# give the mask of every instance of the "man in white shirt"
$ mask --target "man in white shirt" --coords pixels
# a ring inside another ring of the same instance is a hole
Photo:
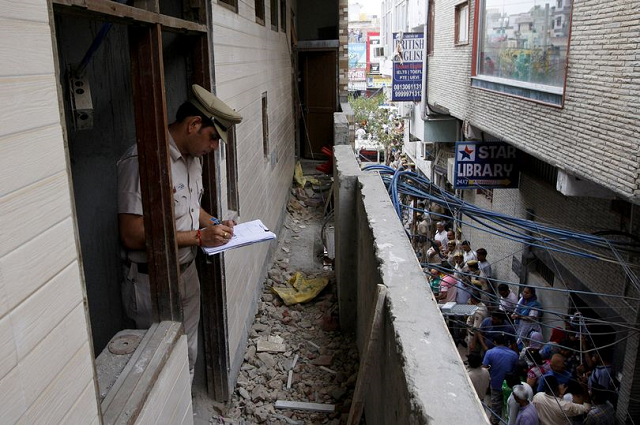
[[[444,227],[445,223],[441,221],[436,224],[436,231],[434,237],[435,240],[440,241],[442,247],[443,246],[447,246],[448,236],[447,238],[447,233]]]
[[[492,272],[490,263],[486,260],[487,255],[487,251],[483,248],[479,248],[476,252],[476,257],[478,261],[478,265],[480,270],[486,278],[491,279],[492,277]]]
[[[511,290],[507,284],[503,283],[498,285],[498,292],[500,296],[500,305],[499,309],[509,314],[513,313],[516,307],[518,300],[517,295]]]
[[[465,264],[472,260],[477,260],[477,258],[476,253],[472,250],[471,250],[469,241],[465,240],[460,245],[463,252],[463,256]]]

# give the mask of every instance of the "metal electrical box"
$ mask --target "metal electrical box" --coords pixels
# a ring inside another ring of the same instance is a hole
[[[88,79],[86,75],[82,77],[78,77],[69,72],[70,77],[69,78],[70,102],[72,110],[73,123],[75,130],[85,130],[93,128],[93,116],[94,112],[91,95],[91,92]]]

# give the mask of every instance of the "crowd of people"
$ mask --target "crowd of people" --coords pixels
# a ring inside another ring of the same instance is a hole
[[[418,257],[426,273],[435,298],[441,304],[452,302],[474,306],[468,316],[447,315],[446,319],[455,343],[462,352],[467,351],[468,373],[480,399],[484,402],[492,424],[505,423],[510,425],[601,424],[614,424],[617,385],[612,368],[612,353],[606,349],[593,350],[593,339],[587,338],[588,330],[577,313],[575,320],[567,318],[564,329],[552,328],[548,339],[544,339],[541,320],[545,310],[539,301],[534,287],[523,287],[518,296],[510,286],[495,279],[486,248],[472,249],[469,240],[461,240],[445,221],[439,221],[432,225],[428,208],[408,198],[404,222]],[[444,211],[435,211],[435,216],[444,217]]]

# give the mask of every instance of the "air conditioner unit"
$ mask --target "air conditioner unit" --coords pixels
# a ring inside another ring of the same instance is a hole
[[[453,185],[455,180],[455,159],[456,158],[452,157],[447,159],[447,181],[451,184]]]
[[[566,196],[588,197],[608,199],[615,199],[615,193],[608,189],[595,183],[582,179],[570,174],[560,168],[557,175],[556,190]]]

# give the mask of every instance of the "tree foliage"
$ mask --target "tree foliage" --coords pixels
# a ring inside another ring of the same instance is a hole
[[[402,142],[402,130],[394,131],[395,124],[390,117],[390,110],[379,107],[387,102],[384,94],[380,94],[372,97],[361,96],[357,98],[349,97],[349,103],[354,111],[355,121],[358,126],[364,129],[367,133],[371,134],[373,140],[381,144],[385,149],[385,155],[387,164],[390,160],[390,156],[392,146],[400,146]]]

